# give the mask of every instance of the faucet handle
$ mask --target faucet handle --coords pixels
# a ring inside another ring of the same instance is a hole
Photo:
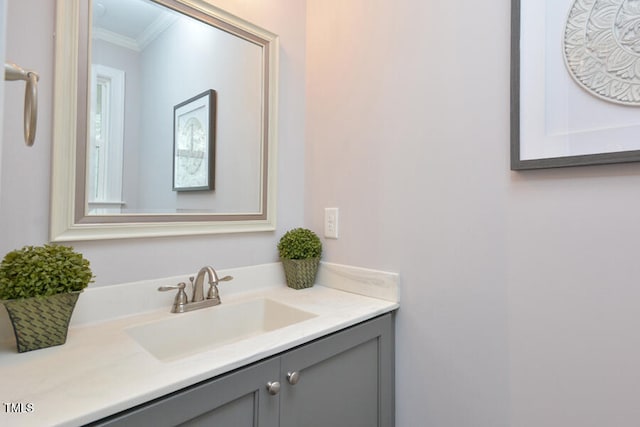
[[[232,280],[234,278],[231,276],[225,276],[221,278],[218,278],[216,274],[216,281],[213,281],[208,284],[210,285],[208,290],[206,299],[216,299],[220,301],[219,293],[217,285],[219,282]]]
[[[177,286],[160,286],[157,291],[167,291],[171,290],[178,289],[178,292],[175,297],[171,312],[175,313],[179,313],[184,311],[184,307],[188,302],[188,297],[185,291],[186,284],[184,282],[180,282]]]
[[[183,289],[187,286],[186,285],[184,282],[180,282],[178,285],[174,286],[162,286],[158,287],[158,291],[168,291],[176,289],[181,290],[185,290]]]

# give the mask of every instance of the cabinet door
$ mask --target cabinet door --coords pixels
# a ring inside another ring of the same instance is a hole
[[[281,427],[390,427],[394,425],[393,331],[391,313],[286,353],[282,356],[281,367],[281,379],[282,387],[280,399]],[[298,373],[297,382],[294,386],[288,380],[288,373]]]
[[[266,383],[277,380],[280,372],[280,361],[277,357],[188,388],[101,421],[93,425],[106,426],[131,426],[142,427],[181,426],[252,427],[278,427],[279,395],[272,396],[267,392]]]

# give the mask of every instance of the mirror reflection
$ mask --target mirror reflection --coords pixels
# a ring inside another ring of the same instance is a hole
[[[277,146],[278,36],[201,0],[56,0],[54,127],[50,237],[53,242],[143,237],[266,231],[275,230]]]
[[[92,0],[90,35],[90,71],[87,124],[86,211],[87,215],[206,213],[256,213],[261,211],[263,180],[262,146],[263,100],[263,47],[149,0]]]

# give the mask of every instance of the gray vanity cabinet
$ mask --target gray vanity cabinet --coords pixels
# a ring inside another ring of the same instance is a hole
[[[100,426],[154,426],[277,427],[392,427],[394,423],[393,334],[392,314],[386,314],[249,366],[177,392],[95,423]]]
[[[280,398],[280,427],[389,427],[394,425],[393,333],[391,315],[389,314],[290,351],[281,355],[281,380],[283,385]]]
[[[270,395],[265,386],[279,372],[280,364],[279,359],[269,359],[214,379],[190,387],[92,424],[92,426],[147,427],[194,426],[278,427],[279,402]]]

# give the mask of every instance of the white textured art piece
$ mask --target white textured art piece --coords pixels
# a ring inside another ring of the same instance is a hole
[[[640,0],[575,0],[568,15],[564,35],[564,57],[569,72],[579,85],[592,94],[607,101],[632,106],[640,106]]]

